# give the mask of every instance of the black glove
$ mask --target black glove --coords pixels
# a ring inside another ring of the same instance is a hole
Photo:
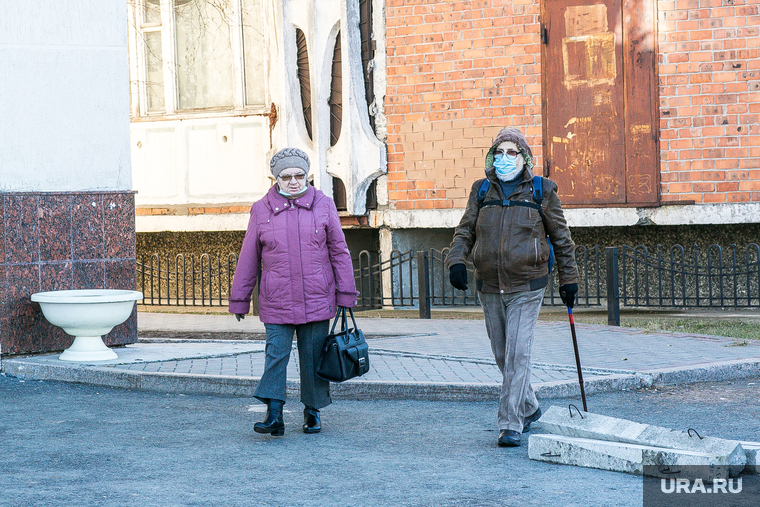
[[[246,317],[245,316],[244,314],[243,314],[235,314],[235,316],[238,322]]]
[[[455,288],[463,291],[467,290],[467,272],[466,265],[461,263],[452,265],[450,269],[450,281],[451,285]]]
[[[578,291],[578,283],[573,283],[571,284],[566,284],[559,287],[559,291],[560,297],[563,302],[567,307],[572,309],[574,305],[576,295]]]

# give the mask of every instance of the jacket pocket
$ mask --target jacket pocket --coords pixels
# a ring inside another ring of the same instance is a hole
[[[261,279],[259,290],[259,296],[261,300],[267,299],[269,295],[268,290],[268,282],[269,274],[268,270],[262,270],[262,274]]]
[[[521,206],[516,208],[517,216],[514,222],[518,228],[529,229],[537,229],[542,226],[540,215],[536,209]]]

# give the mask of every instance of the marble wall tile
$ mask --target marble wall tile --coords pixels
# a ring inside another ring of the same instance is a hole
[[[6,236],[5,232],[6,228],[4,218],[4,212],[6,197],[0,194],[0,264],[5,264],[5,242]]]
[[[65,263],[45,263],[40,266],[40,291],[46,291],[69,290],[73,289],[73,265],[70,261]]]
[[[2,305],[4,310],[6,305],[8,301],[8,295],[6,279],[6,264],[0,264],[0,305]],[[7,313],[4,311],[0,314],[0,318],[7,318]],[[0,338],[2,335],[0,333]]]
[[[59,351],[69,347],[74,339],[59,328],[48,323],[37,303],[32,303],[30,297],[36,291],[100,288],[134,288],[136,284],[134,205],[134,193],[73,193],[12,194],[0,195],[0,304],[0,343],[2,354],[14,354]],[[134,308],[130,319],[110,332],[106,341],[111,345],[134,343],[137,339],[137,314]]]
[[[72,226],[73,260],[102,259],[104,254],[103,194],[90,195],[86,194],[77,194],[72,196]]]
[[[38,212],[40,261],[51,261],[70,260],[72,255],[71,196],[66,194],[44,194],[40,196]]]
[[[134,193],[115,193],[103,195],[105,259],[130,259],[136,257],[135,212]]]
[[[110,289],[136,290],[136,262],[131,259],[127,260],[105,261],[105,288]]]
[[[9,304],[19,305],[26,301],[30,303],[30,297],[32,293],[39,292],[40,269],[38,264],[21,264],[17,265],[5,265],[6,291],[6,302]],[[19,309],[20,307],[14,305],[14,311]],[[17,315],[12,311],[10,316]]]
[[[8,325],[3,328],[2,341],[3,354],[27,353],[60,350],[69,346],[74,338],[68,338],[63,330],[50,324],[44,317],[39,304],[31,302],[30,295],[39,291],[40,268],[35,264],[6,266],[5,271],[7,283],[7,295],[6,312]]]
[[[136,307],[134,307],[130,316],[124,323],[117,326],[108,334],[104,338],[104,343],[108,346],[120,345],[134,343],[137,341],[137,314]]]
[[[73,263],[73,278],[72,289],[100,289],[104,288],[104,282],[105,274],[103,261],[78,261]]]
[[[127,260],[107,261],[105,267],[106,288],[132,290],[136,290],[136,262],[131,259]],[[126,322],[116,327],[106,336],[105,341],[107,345],[114,345],[130,343],[134,343],[137,339],[137,317],[136,308],[133,308],[132,314]]]
[[[5,199],[4,217],[5,241],[6,248],[5,257],[5,263],[24,263],[37,262],[39,258],[38,227],[38,197],[34,195],[7,195]]]

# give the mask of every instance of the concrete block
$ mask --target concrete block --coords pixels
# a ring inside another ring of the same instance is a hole
[[[756,475],[760,473],[760,464],[759,460],[760,450],[760,442],[756,442],[740,441],[741,444],[745,452],[747,460],[744,472]]]
[[[686,432],[585,412],[581,415],[576,411],[570,412],[566,407],[552,406],[544,413],[539,422],[542,429],[548,433],[567,436],[681,450],[716,456],[725,456],[732,476],[738,475],[745,467],[747,458],[740,442],[699,435],[692,431],[691,436]]]
[[[641,445],[547,434],[534,434],[529,436],[528,451],[530,459],[560,464],[566,464],[641,475],[645,474],[656,477],[673,478],[672,472],[679,470],[679,478],[711,480],[718,478],[727,478],[729,474],[728,457],[698,452]],[[691,477],[690,474],[704,474],[699,477]]]

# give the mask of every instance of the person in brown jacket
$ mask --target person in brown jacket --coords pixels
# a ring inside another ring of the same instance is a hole
[[[540,206],[534,200],[532,152],[523,134],[513,127],[500,130],[486,157],[485,172],[489,185],[482,178],[473,184],[465,212],[455,232],[446,261],[452,286],[461,290],[467,290],[466,260],[470,255],[475,266],[476,285],[484,312],[487,331],[496,362],[503,376],[498,413],[499,446],[520,446],[520,434],[529,431],[531,423],[539,419],[541,410],[530,382],[531,370],[531,351],[535,327],[549,275],[548,263],[552,245],[558,271],[561,299],[571,309],[578,289],[577,282],[578,273],[574,253],[575,248],[557,194],[557,184],[546,178],[541,178],[543,195]]]

